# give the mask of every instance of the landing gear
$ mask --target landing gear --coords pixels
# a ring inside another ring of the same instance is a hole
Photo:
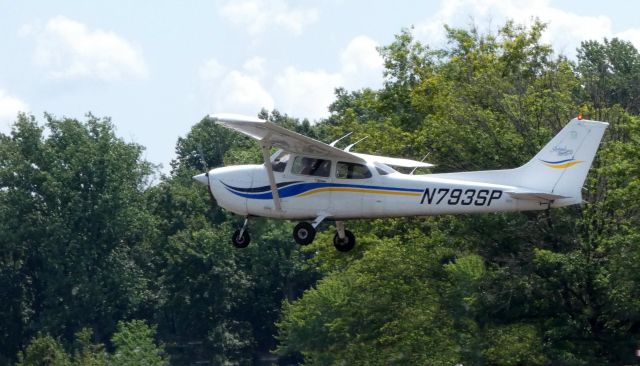
[[[294,240],[301,245],[307,245],[313,242],[315,238],[317,225],[324,220],[327,216],[322,215],[312,222],[301,222],[296,225],[293,231]],[[345,229],[343,221],[336,221],[336,226],[337,232],[334,237],[333,242],[336,249],[341,252],[347,252],[353,249],[356,242],[354,234],[350,231]]]
[[[251,239],[247,229],[248,222],[248,218],[246,218],[242,227],[242,228],[235,231],[232,237],[232,241],[233,245],[237,248],[246,248],[250,243]]]
[[[293,233],[294,240],[301,245],[307,245],[313,242],[316,234],[316,230],[313,225],[307,222],[299,222],[295,227]]]
[[[233,235],[232,240],[233,245],[237,248],[246,248],[249,244],[251,239],[249,233],[246,231],[242,232],[240,229],[235,231]]]
[[[350,231],[345,229],[343,221],[336,221],[336,226],[337,232],[334,236],[333,242],[336,249],[341,252],[347,252],[353,249],[356,242],[354,234]]]

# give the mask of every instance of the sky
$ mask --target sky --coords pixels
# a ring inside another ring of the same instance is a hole
[[[193,125],[209,113],[234,113],[254,116],[263,108],[314,121],[326,117],[336,86],[354,90],[366,87],[376,88],[382,85],[382,61],[375,47],[390,44],[402,28],[412,27],[416,39],[435,48],[444,46],[443,24],[464,28],[474,23],[481,31],[494,31],[509,18],[523,24],[531,24],[535,16],[549,24],[543,39],[561,54],[573,59],[582,40],[618,37],[630,41],[640,50],[640,3],[626,0],[593,1],[507,0],[384,1],[346,0],[291,1],[287,0],[97,1],[28,1],[0,0],[0,132],[8,133],[19,111],[33,114],[41,123],[45,112],[61,117],[83,119],[86,113],[111,117],[120,138],[146,146],[145,159],[161,166],[161,172],[168,173],[178,137],[184,137]]]

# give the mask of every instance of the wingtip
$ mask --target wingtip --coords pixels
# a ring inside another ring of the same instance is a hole
[[[598,125],[602,126],[605,128],[606,128],[610,125],[609,124],[608,122],[599,121],[595,120],[591,120],[576,118],[575,118],[570,121],[570,122],[583,123],[597,126]]]
[[[206,115],[206,118],[226,122],[256,122],[261,123],[266,122],[265,120],[255,117],[240,114],[226,113],[217,113],[213,114]]]

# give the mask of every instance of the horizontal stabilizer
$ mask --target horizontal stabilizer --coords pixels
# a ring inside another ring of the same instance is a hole
[[[518,192],[507,192],[510,196],[516,199],[528,200],[535,201],[554,201],[559,199],[570,198],[570,197],[554,194],[543,192],[536,192],[520,191]]]
[[[364,158],[366,160],[372,161],[380,163],[387,165],[398,167],[415,168],[422,167],[427,168],[436,166],[434,164],[408,159],[379,156],[359,153],[354,153],[354,155]]]

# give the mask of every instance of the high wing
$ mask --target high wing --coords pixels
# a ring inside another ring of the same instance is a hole
[[[324,143],[289,130],[270,122],[260,119],[246,116],[230,114],[214,114],[207,116],[218,124],[235,130],[271,146],[282,149],[285,151],[297,154],[321,156],[331,158],[343,159],[354,162],[365,163],[364,159],[356,154],[344,151]]]

